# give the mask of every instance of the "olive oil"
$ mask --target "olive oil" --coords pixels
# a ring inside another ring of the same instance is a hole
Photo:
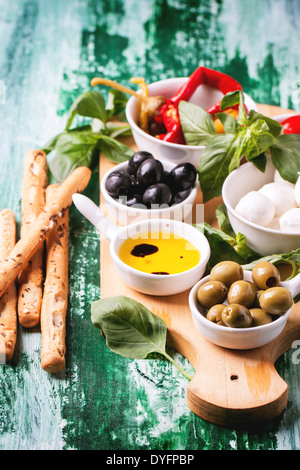
[[[128,238],[121,246],[119,252],[120,259],[126,264],[142,272],[153,274],[167,275],[180,273],[188,270],[197,265],[200,259],[200,253],[193,244],[189,242],[179,235],[171,233],[152,233],[139,234],[138,238]]]

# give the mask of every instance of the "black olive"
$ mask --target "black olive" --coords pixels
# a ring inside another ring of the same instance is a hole
[[[162,177],[160,182],[164,183],[168,186],[170,187],[171,183],[170,173],[168,171],[164,170]]]
[[[172,204],[178,204],[185,200],[188,197],[192,190],[192,187],[191,187],[187,189],[187,190],[176,193],[173,194],[172,200]]]
[[[146,151],[137,151],[139,152],[135,152],[128,162],[127,170],[129,175],[135,178],[138,167],[142,164],[141,163],[144,161],[149,158],[154,158],[152,154]]]
[[[138,168],[136,178],[139,183],[148,187],[161,181],[164,170],[162,163],[158,160],[149,158],[142,162]]]
[[[182,163],[173,168],[170,173],[170,176],[174,190],[177,192],[183,191],[194,186],[197,176],[197,171],[195,167],[190,163]]]
[[[141,183],[135,178],[131,178],[131,193],[136,194],[143,194],[144,190],[145,192],[146,187],[145,185]]]
[[[132,181],[131,183],[131,178],[126,173],[119,171],[114,171],[108,176],[106,181],[105,183],[105,187],[108,193],[113,197],[118,197],[121,195],[127,195],[131,187]]]
[[[151,208],[152,205],[160,205],[165,204],[169,205],[171,201],[172,197],[172,193],[170,189],[166,184],[162,183],[158,183],[154,185],[153,185],[146,189],[143,196],[143,202],[146,206],[147,208]]]

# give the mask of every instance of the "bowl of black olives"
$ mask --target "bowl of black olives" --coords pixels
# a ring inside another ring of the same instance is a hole
[[[251,349],[260,347],[273,341],[283,330],[287,322],[293,303],[293,298],[300,290],[300,280],[298,276],[290,281],[282,282],[278,269],[271,263],[265,261],[257,263],[252,271],[246,271],[238,263],[230,261],[223,261],[214,266],[209,275],[200,280],[192,289],[189,296],[189,304],[195,326],[209,341],[219,346],[232,349]]]
[[[129,161],[117,165],[105,174],[101,182],[101,191],[107,211],[111,217],[121,225],[126,225],[133,222],[150,218],[167,218],[181,221],[190,222],[192,210],[199,186],[197,172],[194,166],[189,163],[174,164],[170,162],[165,162],[156,158],[150,153],[146,151],[136,151]]]

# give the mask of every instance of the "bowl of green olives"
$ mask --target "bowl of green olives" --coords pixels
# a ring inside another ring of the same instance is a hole
[[[209,341],[219,346],[231,349],[251,349],[260,347],[273,341],[284,329],[293,304],[293,298],[300,292],[300,275],[290,281],[281,281],[280,271],[271,263],[263,261],[256,264],[252,271],[245,270],[237,263],[230,261],[223,261],[213,267],[209,275],[200,280],[192,289],[189,296],[189,304],[195,326]]]
[[[120,225],[126,225],[141,220],[162,218],[190,222],[193,207],[199,187],[197,172],[194,166],[189,163],[176,164],[159,160],[148,151],[136,151],[128,162],[124,162],[115,166],[103,176],[100,186],[101,191],[107,211],[111,218]]]

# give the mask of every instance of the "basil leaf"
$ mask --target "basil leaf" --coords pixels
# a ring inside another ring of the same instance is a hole
[[[235,236],[231,236],[223,231],[213,227],[205,222],[204,223],[195,225],[206,237],[209,243],[211,251],[211,255],[208,264],[208,268],[209,270],[218,263],[222,261],[228,261],[226,260],[234,261],[242,265],[248,262],[252,262],[256,259],[261,257],[261,255],[254,252],[247,244],[245,236],[239,233]]]
[[[261,256],[261,255],[257,253],[248,246],[246,237],[241,233],[237,233],[236,238],[236,250],[239,254],[246,261],[250,261],[254,259],[256,259]]]
[[[248,121],[244,105],[244,96],[242,91],[239,91],[239,107],[237,121],[240,124],[244,126],[246,126],[248,125]]]
[[[279,172],[283,179],[295,184],[298,178],[298,172],[300,172],[300,134],[285,134],[278,137],[275,144],[270,147],[271,158],[273,163],[275,167]]]
[[[180,101],[178,109],[179,113],[182,130],[187,144],[190,145],[206,145],[210,140],[212,136],[213,136],[217,133],[213,124],[213,120],[212,116],[199,106],[193,103],[188,102],[184,101]]]
[[[70,128],[76,114],[86,117],[95,118],[99,119],[105,123],[107,119],[107,116],[105,108],[105,102],[102,94],[94,90],[91,90],[84,93],[77,98],[74,102],[70,109],[68,119],[65,130],[67,130]]]
[[[255,122],[248,127],[245,128],[243,132],[242,137],[240,144],[243,148],[243,152],[247,160],[250,161],[257,157],[263,153],[272,145],[276,142],[276,138],[269,132],[267,124],[262,120],[260,120]]]
[[[128,99],[124,92],[114,89],[110,89],[108,93],[107,99],[106,108],[107,119],[110,119],[116,115],[121,114],[125,111],[126,106]]]
[[[261,120],[265,121],[268,126],[269,130],[269,131],[274,137],[278,137],[282,132],[282,125],[277,121],[269,117],[263,115],[251,109],[248,115],[248,120],[249,126],[257,121]]]
[[[242,91],[238,90],[235,91],[231,92],[230,92],[225,95],[222,100],[220,105],[220,109],[223,110],[227,108],[232,107],[238,104],[239,104],[239,109],[237,121],[240,124],[246,126],[248,125],[248,121],[244,105],[244,96]]]
[[[132,132],[131,127],[129,124],[120,125],[113,122],[108,122],[106,128],[109,133],[109,136],[112,138],[121,137],[119,136],[126,137],[130,137],[132,136]]]
[[[256,157],[251,160],[254,165],[262,172],[265,172],[267,161],[267,159],[265,153],[262,153],[262,154],[257,157]]]
[[[228,217],[228,213],[225,204],[222,204],[217,207],[216,212],[217,221],[221,231],[228,235],[233,239],[235,238],[235,232],[234,232]]]
[[[220,110],[224,110],[224,109],[232,107],[236,105],[240,102],[240,92],[239,90],[235,90],[237,91],[229,92],[222,98],[220,105]]]
[[[117,296],[103,299],[93,302],[91,306],[92,320],[93,325],[102,330],[106,339],[107,346],[114,352],[128,358],[143,359],[147,357],[150,353],[157,352],[161,354],[165,354],[165,350],[167,329],[165,322],[159,317],[153,314],[141,304],[125,296]]]
[[[234,247],[235,245],[235,239],[229,236],[225,233],[215,228],[204,222],[195,226],[204,234],[208,241],[210,246],[211,252],[210,258],[207,265],[208,270],[210,270],[218,263],[222,261],[234,261],[240,264],[244,264],[245,260],[236,250]]]
[[[93,128],[89,125],[83,125],[85,126],[80,126],[75,129],[72,129],[68,131],[64,131],[58,134],[48,141],[45,145],[42,150],[47,154],[54,150],[58,142],[62,135],[69,133],[83,131],[91,131],[92,129]]]
[[[234,117],[227,113],[216,113],[216,115],[215,115],[221,122],[223,126],[226,133],[230,133],[234,134],[239,130],[241,126],[239,125],[237,121]]]
[[[111,161],[115,163],[121,163],[129,160],[134,153],[134,150],[122,143],[110,137],[111,136],[101,135],[101,151],[106,158]]]
[[[163,355],[175,365],[187,378],[191,379],[173,360],[166,352],[166,347],[167,327],[163,319],[155,315],[140,303],[134,300],[124,296],[115,296],[117,297],[106,298],[93,302],[91,306],[91,314],[92,324],[97,328],[103,331],[108,348],[112,351],[124,357],[135,359],[146,359],[150,354],[155,353]]]
[[[212,198],[221,195],[223,182],[229,173],[229,168],[234,155],[238,150],[237,143],[239,139],[233,134],[220,134],[213,137],[205,148],[200,160],[199,169],[198,169],[200,184],[203,194],[203,202],[206,202]]]
[[[94,170],[98,162],[99,154],[99,135],[90,131],[74,131],[60,134],[57,139],[55,147],[55,154],[49,163],[49,168],[57,182],[61,183],[74,169],[80,166],[86,166]]]

